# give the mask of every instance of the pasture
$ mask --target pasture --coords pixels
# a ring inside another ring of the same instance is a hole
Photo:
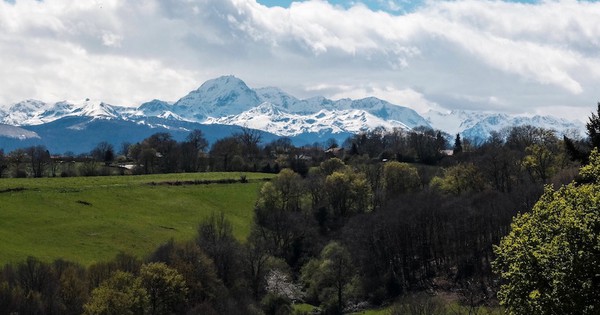
[[[213,213],[223,211],[232,224],[235,236],[243,241],[249,233],[253,214],[253,207],[264,179],[274,177],[270,174],[245,173],[249,183],[203,183],[203,181],[240,180],[240,173],[185,173],[136,176],[117,176],[97,177],[0,179],[0,264],[22,261],[28,256],[33,256],[45,261],[61,258],[87,265],[96,262],[111,260],[120,250],[142,258],[152,252],[156,247],[172,238],[176,240],[188,240],[194,237],[198,223]]]

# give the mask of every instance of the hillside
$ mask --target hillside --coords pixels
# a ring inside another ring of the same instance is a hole
[[[183,185],[160,185],[165,182],[230,179],[239,179],[240,173],[196,173],[140,176],[130,176],[24,179],[3,179],[0,183],[0,237],[3,241],[0,245],[0,264],[22,261],[28,256],[34,256],[45,261],[61,258],[79,262],[86,265],[96,261],[107,261],[121,251],[134,254],[140,257],[147,255],[160,244],[170,239],[185,240],[192,238],[200,221],[213,213],[223,211],[232,224],[235,236],[242,241],[248,235],[253,215],[252,210],[260,188],[263,183],[262,178],[270,178],[270,174],[247,173],[250,183]]]

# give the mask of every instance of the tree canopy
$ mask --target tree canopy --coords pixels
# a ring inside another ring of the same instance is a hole
[[[501,302],[511,314],[598,314],[600,310],[600,176],[600,155],[595,148],[590,157],[590,164],[581,169],[580,175],[586,179],[586,184],[571,183],[557,190],[548,187],[531,212],[517,216],[511,226],[511,231],[495,249],[497,256],[494,267],[503,281],[498,296]]]

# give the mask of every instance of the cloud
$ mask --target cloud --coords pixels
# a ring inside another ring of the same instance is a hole
[[[495,1],[426,1],[415,8],[402,1],[372,0],[389,12],[375,11],[358,1],[354,5],[342,7],[322,0],[295,2],[288,8],[264,6],[253,0],[147,0],[143,1],[93,0],[79,1],[57,0],[18,0],[13,3],[0,1],[0,54],[4,65],[0,70],[0,103],[5,105],[28,98],[47,100],[97,98],[116,104],[135,105],[153,98],[176,100],[208,79],[225,74],[235,74],[252,86],[278,86],[302,98],[324,93],[329,97],[360,97],[373,95],[417,109],[440,106],[451,109],[486,109],[508,112],[550,113],[566,116],[589,112],[597,100],[596,90],[600,83],[600,18],[600,3],[568,0],[529,4]]]

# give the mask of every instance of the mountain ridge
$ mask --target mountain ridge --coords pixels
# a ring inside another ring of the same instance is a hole
[[[12,105],[6,110],[0,109],[0,124],[35,130],[37,137],[44,138],[44,125],[70,117],[82,117],[94,120],[112,120],[116,126],[118,121],[147,126],[149,132],[153,129],[182,131],[178,126],[189,124],[197,126],[210,125],[226,125],[253,128],[277,136],[293,137],[310,143],[325,140],[329,137],[339,139],[344,136],[383,127],[387,129],[397,128],[408,130],[421,126],[442,130],[452,135],[460,133],[463,138],[479,143],[488,138],[490,133],[507,127],[528,124],[553,129],[564,134],[573,130],[583,131],[583,124],[549,116],[524,116],[472,111],[431,111],[420,116],[415,110],[372,97],[353,100],[348,98],[333,100],[321,96],[299,99],[276,87],[250,88],[242,79],[229,75],[207,81],[175,102],[168,102],[156,99],[143,103],[137,107],[117,106],[87,99],[74,102],[64,101],[49,103],[30,99]],[[69,130],[85,130],[85,124],[68,125]],[[3,135],[0,129],[0,138],[16,134],[14,130]],[[21,132],[24,138],[38,139],[31,134]]]

